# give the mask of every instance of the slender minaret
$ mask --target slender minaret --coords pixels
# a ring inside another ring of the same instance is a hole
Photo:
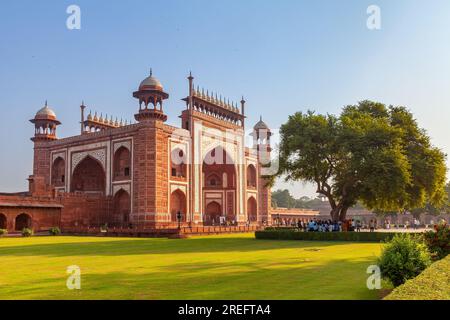
[[[85,121],[84,111],[86,107],[84,104],[84,102],[83,100],[80,106],[81,114],[81,133],[82,135],[85,131],[84,123]]]
[[[192,113],[194,109],[193,104],[193,82],[194,78],[191,71],[190,71],[188,79],[189,81],[189,92],[188,109],[189,109],[186,127],[187,131],[188,129],[192,136],[193,134],[193,128]],[[189,206],[189,222],[192,224],[195,220],[194,213],[195,215],[195,210],[194,201],[190,201]],[[195,190],[196,186],[193,178],[189,182],[190,199],[194,199],[195,195],[194,188]],[[188,166],[190,178],[194,175],[194,170],[195,163]],[[190,149],[190,154],[194,155],[194,143],[191,143],[190,145],[191,151]],[[192,138],[193,140],[193,135]]]
[[[191,71],[188,78],[189,82],[189,104],[188,108],[192,110],[193,108],[193,98],[192,100],[193,92],[193,82],[194,76],[193,78],[192,73]]]
[[[41,192],[45,195],[46,189],[46,185],[50,185],[50,179],[48,163],[50,158],[50,153],[48,143],[57,140],[56,132],[57,126],[61,124],[57,119],[55,112],[49,107],[46,100],[45,106],[38,111],[35,116],[35,117],[29,121],[34,124],[34,135],[31,139],[34,143],[33,175],[29,177],[30,191],[34,194]]]
[[[259,199],[258,203],[259,209],[258,222],[264,222],[271,223],[271,191],[265,171],[266,171],[264,167],[270,163],[271,159],[271,147],[270,138],[272,134],[270,129],[260,116],[260,120],[254,126],[252,135],[253,137],[253,149],[257,152],[258,162],[258,175],[259,179],[258,188],[258,195]]]
[[[241,103],[241,112],[243,116],[242,123],[242,127],[245,128],[245,102],[246,102],[244,98],[244,96],[242,96]]]

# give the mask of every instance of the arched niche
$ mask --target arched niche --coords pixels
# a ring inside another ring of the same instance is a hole
[[[187,209],[186,196],[179,188],[171,193],[170,200],[170,207],[171,221],[173,222],[177,222],[177,215],[179,211],[181,214],[181,221],[185,223],[187,215],[186,207]]]
[[[257,182],[257,172],[255,166],[252,164],[251,164],[247,166],[247,187],[250,188],[256,188]]]
[[[247,212],[248,220],[251,222],[257,222],[257,203],[256,199],[252,196],[248,198],[247,203]]]
[[[61,187],[65,186],[65,160],[61,157],[57,157],[53,163],[52,165],[52,169],[51,184],[56,187]]]
[[[87,156],[76,166],[73,172],[71,182],[71,191],[74,192],[99,193],[105,194],[106,176],[103,167],[99,161],[89,156]]]
[[[131,222],[130,220],[131,208],[131,200],[130,196],[128,192],[122,189],[120,189],[114,196],[113,200],[114,208],[114,218],[115,222],[120,224],[122,226],[129,226]]]
[[[121,146],[123,147],[118,148],[114,154],[113,163],[113,179],[116,181],[129,180],[131,175],[131,154],[127,147]]]
[[[25,228],[32,228],[32,220],[31,216],[25,213],[23,213],[16,216],[15,221],[15,230],[17,231],[21,231]]]

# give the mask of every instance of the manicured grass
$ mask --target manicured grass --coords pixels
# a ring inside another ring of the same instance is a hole
[[[263,240],[255,240],[253,234],[239,234],[189,238],[180,240],[157,239],[84,237],[64,237],[0,238],[0,299],[379,299],[378,292],[366,289],[367,267],[375,261],[380,252],[381,244],[373,243],[325,242]],[[67,290],[66,285],[67,275],[66,270],[69,265],[78,265],[81,269],[81,290]]]

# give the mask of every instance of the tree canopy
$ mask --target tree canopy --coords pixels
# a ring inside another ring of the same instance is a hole
[[[446,214],[450,214],[450,181],[446,186],[446,193],[445,197],[444,202],[437,206],[427,201],[424,207],[412,209],[411,212],[414,216],[418,218],[420,215],[424,213],[434,215]]]
[[[283,176],[287,180],[300,180],[312,182],[317,186],[317,193],[327,197],[331,207],[331,215],[334,220],[344,220],[348,209],[359,201],[370,210],[387,212],[409,210],[424,207],[426,203],[438,206],[442,205],[445,199],[446,174],[445,155],[441,150],[433,146],[425,130],[421,129],[411,113],[405,107],[387,106],[381,103],[363,100],[356,105],[345,106],[340,116],[315,114],[312,110],[305,113],[299,112],[292,114],[280,130],[281,134],[278,176]]]

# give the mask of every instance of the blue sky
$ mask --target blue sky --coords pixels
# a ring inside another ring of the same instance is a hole
[[[450,107],[450,2],[446,0],[421,1],[417,0],[380,1],[376,0],[268,1],[264,0],[226,1],[197,0],[189,1],[54,1],[11,1],[0,4],[0,130],[2,155],[0,159],[0,191],[27,190],[26,178],[32,171],[32,126],[28,121],[47,99],[63,124],[57,134],[62,137],[79,134],[79,104],[83,99],[90,109],[131,120],[138,106],[131,95],[151,67],[171,97],[164,107],[171,124],[179,124],[178,116],[184,107],[180,99],[187,94],[187,73],[192,70],[196,84],[221,93],[235,102],[244,94],[247,101],[248,124],[254,124],[261,114],[271,127],[276,128],[286,121],[288,115],[300,110],[312,109],[322,113],[338,113],[342,106],[368,98],[389,104],[405,105],[414,113],[420,125],[428,131],[435,145],[450,153],[449,129]],[[366,28],[367,7],[373,3],[381,8],[381,30],[372,31]],[[81,30],[66,29],[67,8],[71,3],[81,7]],[[296,184],[288,186],[296,196],[313,194],[312,187]]]

